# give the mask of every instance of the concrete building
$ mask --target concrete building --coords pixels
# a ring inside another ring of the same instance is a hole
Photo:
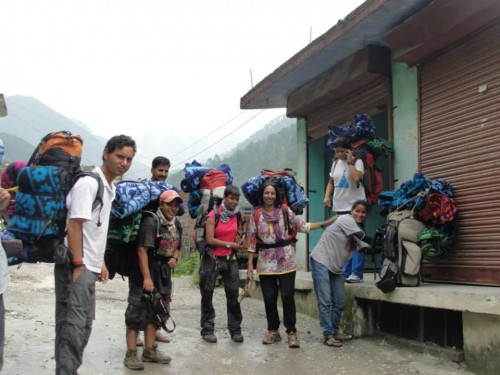
[[[321,207],[332,156],[326,145],[327,125],[349,123],[357,112],[369,114],[377,125],[377,135],[393,142],[395,157],[383,163],[385,190],[393,190],[418,171],[433,179],[444,178],[452,184],[459,211],[458,241],[447,257],[436,263],[424,263],[423,272],[426,283],[417,288],[400,288],[385,296],[371,283],[347,286],[353,307],[346,316],[355,334],[366,335],[381,331],[422,343],[428,342],[452,349],[452,358],[465,361],[472,370],[491,374],[500,372],[500,226],[500,200],[495,176],[499,170],[500,110],[500,2],[496,0],[368,0],[280,66],[241,98],[241,109],[286,108],[287,117],[297,118],[299,165],[295,166],[299,179],[305,183],[310,203],[305,215],[308,221],[322,220],[328,214]],[[298,283],[299,303],[306,309],[315,309],[315,303],[308,268],[308,256],[321,234],[312,233],[299,242],[298,254],[303,271],[303,283]],[[384,220],[374,209],[367,221],[367,230],[372,233]]]

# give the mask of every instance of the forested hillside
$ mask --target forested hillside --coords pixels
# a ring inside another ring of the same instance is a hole
[[[258,175],[262,169],[277,169],[290,168],[295,169],[297,163],[296,134],[295,121],[290,119],[283,118],[284,123],[275,123],[268,126],[256,134],[244,145],[240,145],[231,153],[226,157],[221,157],[217,155],[201,164],[207,167],[217,167],[224,163],[228,164],[231,168],[234,178],[233,184],[239,186],[250,177]],[[180,182],[184,177],[183,171],[178,171],[171,174],[168,181],[176,186],[180,186]],[[277,132],[271,132],[281,125],[282,129]],[[267,134],[262,139],[262,132]]]
[[[29,143],[25,140],[14,135],[1,132],[0,134],[0,138],[3,142],[5,147],[5,151],[4,158],[5,162],[8,163],[18,160],[22,160],[27,162],[34,150],[34,146]]]

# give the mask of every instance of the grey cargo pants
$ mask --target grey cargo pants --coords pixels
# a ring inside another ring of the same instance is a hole
[[[95,317],[95,284],[97,280],[97,275],[84,267],[83,271],[78,279],[75,283],[71,283],[71,268],[69,261],[64,264],[56,264],[54,269],[56,301],[56,334],[55,347],[56,375],[75,375],[83,360],[83,353],[89,339],[91,333],[93,321]]]

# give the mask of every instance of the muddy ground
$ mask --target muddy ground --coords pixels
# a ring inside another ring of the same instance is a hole
[[[298,314],[298,326],[301,343],[301,349],[289,349],[284,341],[268,346],[260,344],[266,325],[262,301],[245,298],[242,303],[244,319],[242,327],[245,343],[233,343],[226,328],[225,301],[222,288],[217,288],[214,300],[217,309],[216,332],[219,339],[217,344],[205,343],[199,335],[200,298],[198,289],[191,285],[191,277],[174,278],[174,295],[172,305],[172,314],[177,325],[175,332],[170,334],[171,343],[160,343],[159,347],[174,358],[169,365],[146,364],[145,372],[152,374],[293,374],[375,374],[379,375],[386,374],[471,374],[464,364],[457,364],[392,346],[380,339],[362,338],[350,341],[341,349],[328,348],[322,344],[318,321],[305,315]],[[53,374],[55,367],[53,355],[54,337],[54,311],[53,268],[50,264],[24,265],[20,268],[11,267],[11,282],[4,296],[6,308],[6,338],[4,374]],[[97,314],[90,342],[85,351],[83,366],[79,369],[79,374],[129,374],[138,373],[124,367],[122,363],[126,348],[125,341],[124,314],[126,306],[127,283],[118,277],[106,284],[97,284]]]

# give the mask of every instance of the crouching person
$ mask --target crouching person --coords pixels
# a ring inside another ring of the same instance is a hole
[[[171,362],[171,357],[158,350],[155,341],[155,334],[160,325],[156,318],[150,302],[147,297],[148,293],[157,292],[161,295],[166,305],[170,305],[172,290],[172,284],[171,273],[177,263],[180,252],[182,233],[182,228],[176,216],[182,199],[175,190],[169,190],[162,193],[159,200],[159,207],[155,215],[144,214],[139,231],[138,240],[138,266],[130,273],[129,284],[128,306],[125,314],[127,350],[123,365],[133,370],[144,370],[144,362],[167,364]],[[140,330],[144,330],[144,349],[140,360],[137,354],[137,338]]]

